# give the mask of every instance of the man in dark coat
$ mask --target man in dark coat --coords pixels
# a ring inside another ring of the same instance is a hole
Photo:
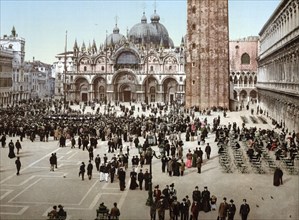
[[[234,199],[233,201],[231,198],[230,203],[228,206],[228,220],[234,220],[234,216],[236,211],[236,207],[234,203]]]
[[[5,147],[6,143],[6,136],[4,133],[1,138],[1,142],[3,149]]]
[[[57,214],[58,214],[58,220],[66,220],[67,216],[67,214],[65,210],[64,210],[62,205],[58,205],[59,210]]]
[[[247,220],[248,215],[250,211],[250,206],[246,203],[246,199],[243,199],[243,203],[244,202],[240,207],[240,212],[239,212],[242,218],[242,220]]]
[[[144,175],[141,168],[139,174],[138,172],[138,177],[137,178],[139,183],[139,187],[141,191],[142,190],[142,186],[144,178]]]
[[[82,163],[79,170],[79,178],[81,174],[82,177],[82,180],[84,180],[85,169],[85,165],[83,161]]]
[[[180,204],[181,220],[188,220],[189,218],[189,206],[186,202],[186,198],[184,198],[182,202],[181,204],[180,202]]]
[[[207,188],[207,185],[206,187],[205,185],[204,190],[202,193],[202,203],[203,211],[208,212],[211,210],[210,203],[210,193]]]
[[[207,159],[210,159],[211,149],[210,145],[209,144],[208,142],[206,148],[205,146],[205,150],[207,157]]]
[[[87,174],[90,181],[92,177],[92,175],[93,166],[90,160],[89,163],[87,167]]]
[[[50,159],[49,158],[50,164],[50,171],[54,171],[55,162],[54,153],[52,153]]]
[[[274,174],[273,185],[276,186],[282,185],[283,183],[282,179],[283,175],[283,172],[278,166],[275,170]]]
[[[198,186],[196,186],[194,192],[193,190],[192,197],[193,201],[197,201],[198,204],[201,204],[201,193],[198,188]]]
[[[17,154],[19,154],[19,150],[22,148],[20,143],[18,139],[15,144],[15,146],[17,150]]]
[[[126,174],[124,170],[122,169],[124,168],[120,168],[118,174],[119,182],[120,186],[120,190],[123,191],[124,191],[125,187],[125,182]]]
[[[95,163],[97,171],[99,171],[99,166],[101,162],[101,157],[100,159],[99,154],[97,154],[97,157],[95,159]]]
[[[146,191],[150,190],[149,189],[150,176],[150,172],[149,174],[147,169],[146,172],[144,174],[145,188]]]
[[[17,172],[16,176],[17,175],[19,175],[19,173],[21,166],[20,158],[18,156],[16,161],[15,161]]]

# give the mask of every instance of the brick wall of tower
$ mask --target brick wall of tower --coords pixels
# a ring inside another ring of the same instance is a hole
[[[204,109],[216,106],[229,107],[229,51],[228,28],[228,0],[219,0],[215,1],[209,0],[188,0],[187,3],[187,30],[186,75],[186,107],[199,106],[200,109]]]

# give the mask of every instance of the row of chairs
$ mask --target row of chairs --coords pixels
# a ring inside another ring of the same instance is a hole
[[[222,152],[219,156],[219,162],[222,168],[225,173],[232,173],[232,169],[230,168],[232,168],[231,163],[232,165],[231,159],[228,153],[227,145],[222,145],[224,146],[223,149],[224,147],[223,154]]]

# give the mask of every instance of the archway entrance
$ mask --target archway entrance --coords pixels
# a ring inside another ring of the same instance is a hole
[[[84,102],[89,101],[89,95],[88,97],[89,89],[89,84],[87,80],[85,78],[81,77],[77,79],[76,78],[74,85],[75,89],[74,93],[76,102],[77,101],[82,101]]]
[[[178,84],[176,80],[172,78],[168,78],[163,82],[164,96],[164,102],[167,102],[172,103],[174,101],[176,101],[176,95],[178,91]]]
[[[120,87],[120,100],[124,102],[128,102],[132,101],[131,92],[131,87],[128,85],[124,85]]]
[[[87,102],[88,100],[88,94],[86,93],[81,93],[81,99],[83,102]]]
[[[117,74],[113,81],[114,91],[114,99],[117,101],[128,102],[136,100],[136,86],[135,77],[132,73],[126,72],[121,72]]]

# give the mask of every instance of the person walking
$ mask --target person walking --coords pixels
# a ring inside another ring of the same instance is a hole
[[[242,220],[247,220],[248,215],[250,211],[250,208],[249,203],[248,205],[246,199],[243,199],[243,203],[240,207],[240,212],[239,212],[241,216]]]
[[[276,186],[282,185],[283,183],[282,176],[283,178],[283,172],[278,166],[275,170],[273,180],[273,185]]]
[[[92,164],[90,160],[89,163],[87,167],[87,174],[90,181],[92,177],[93,164]]]
[[[54,164],[56,169],[58,168],[57,163],[57,157],[56,153],[53,153],[54,160]]]
[[[4,148],[6,144],[6,136],[4,133],[1,138],[1,142],[2,148]]]
[[[67,216],[67,213],[64,209],[62,205],[58,205],[59,210],[57,214],[58,214],[58,220],[66,220]]]
[[[210,159],[211,149],[210,145],[209,144],[208,142],[205,148],[205,152],[206,152],[207,159]]]
[[[21,174],[19,173],[21,168],[21,164],[20,157],[17,157],[16,161],[15,162],[17,171],[16,175],[17,175]]]
[[[189,213],[188,215],[189,211],[189,206],[186,201],[186,198],[183,198],[182,202],[180,204],[181,220],[188,220],[189,218]]]
[[[202,159],[201,157],[198,157],[196,163],[197,169],[199,174],[200,173],[201,173]]]
[[[200,209],[198,202],[195,200],[194,200],[191,206],[192,220],[198,220],[198,217]]]
[[[110,210],[110,219],[113,220],[118,220],[120,215],[120,211],[117,206],[117,205],[116,201],[113,205],[115,206]]]
[[[75,148],[76,141],[74,136],[72,136],[71,139],[71,149],[74,148]]]
[[[150,176],[150,172],[149,174],[148,169],[146,169],[146,172],[144,174],[145,188],[146,192],[147,191],[149,190]]]
[[[11,141],[13,140],[11,140],[8,145],[9,149],[9,152],[8,157],[11,159],[16,157],[16,156],[14,152],[14,147],[15,147],[13,142]]]
[[[236,211],[236,207],[234,203],[234,200],[232,199],[231,198],[230,203],[228,206],[228,220],[234,220],[235,213]]]
[[[226,201],[226,197],[224,197],[223,200],[224,201],[220,203],[218,213],[219,220],[226,220],[227,215],[228,205]]]
[[[17,150],[17,154],[19,154],[19,150],[22,149],[21,145],[18,139],[15,144],[15,146]]]
[[[54,171],[55,162],[54,153],[52,153],[50,159],[49,158],[50,166],[50,171]]]
[[[85,164],[83,161],[80,167],[79,174],[79,178],[81,174],[82,177],[82,180],[84,180],[85,168]]]
[[[124,168],[120,168],[118,174],[120,189],[121,191],[125,191],[124,190],[126,186],[125,185],[126,172],[122,169]]]
[[[141,191],[143,187],[142,186],[144,178],[144,173],[143,175],[142,169],[140,169],[140,173],[139,171],[137,178],[139,183],[139,187]]]
[[[57,207],[55,204],[53,207],[53,211],[52,209],[51,212],[48,213],[49,220],[53,220],[52,219],[54,220],[59,218],[58,217]]]
[[[95,159],[95,163],[97,171],[99,171],[99,167],[101,162],[101,158],[100,157],[98,153]]]

